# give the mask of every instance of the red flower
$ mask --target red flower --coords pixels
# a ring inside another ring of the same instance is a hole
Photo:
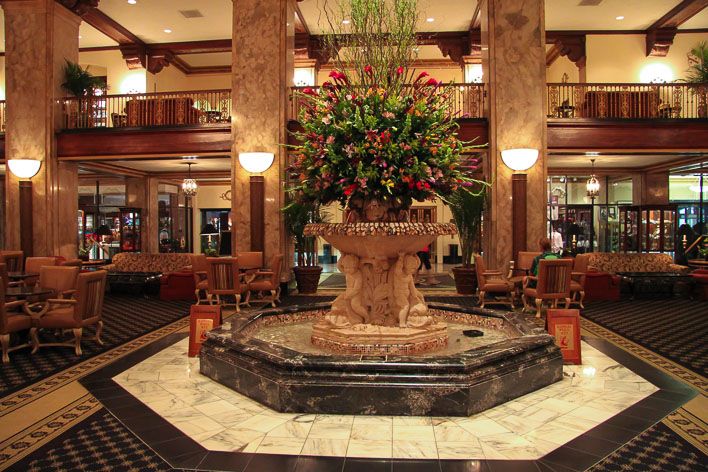
[[[357,187],[357,184],[351,184],[345,188],[344,193],[347,196],[351,195]]]
[[[329,77],[334,79],[336,81],[340,81],[347,82],[347,78],[345,74],[341,72],[334,70],[330,72]]]
[[[308,87],[303,90],[303,93],[309,95],[317,95],[317,94],[313,89]]]
[[[371,77],[373,73],[373,70],[371,66],[370,65],[366,65],[364,68],[364,72]]]
[[[430,75],[426,72],[424,71],[422,72],[421,72],[415,80],[415,82],[418,82],[424,78],[429,76]]]
[[[404,70],[405,69],[401,66],[399,66],[396,71],[398,75],[399,75],[403,74]]]
[[[440,83],[438,81],[433,78],[430,78],[426,83],[426,85],[431,86],[436,86]]]

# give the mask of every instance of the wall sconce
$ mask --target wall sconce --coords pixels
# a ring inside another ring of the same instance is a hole
[[[264,152],[243,152],[239,154],[239,163],[247,172],[254,174],[262,173],[269,169],[274,160],[274,153]]]
[[[518,262],[518,253],[527,249],[527,204],[526,200],[527,192],[527,175],[522,172],[531,168],[537,161],[539,154],[539,150],[528,148],[518,148],[516,149],[509,149],[501,151],[502,160],[506,166],[513,170],[512,181],[512,221],[514,221],[512,239],[512,258]]]
[[[532,167],[536,162],[538,158],[539,152],[537,149],[525,148],[519,148],[515,149],[501,150],[502,160],[506,166],[515,171],[525,171]]]
[[[30,179],[37,174],[41,166],[41,161],[36,159],[9,159],[7,162],[9,169],[16,177],[23,179]]]

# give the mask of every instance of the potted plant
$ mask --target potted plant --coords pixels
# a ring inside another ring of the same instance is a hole
[[[72,95],[78,98],[77,105],[71,112],[76,114],[78,120],[77,127],[84,127],[88,126],[91,109],[91,97],[93,97],[96,90],[101,88],[105,85],[101,78],[93,76],[88,70],[83,68],[78,64],[67,60],[64,69],[64,82],[61,84],[62,88]]]
[[[483,186],[481,191],[477,192],[461,187],[446,199],[458,230],[462,261],[462,265],[452,268],[457,292],[461,294],[474,294],[477,288],[475,268],[472,261],[473,255],[481,234],[481,226],[486,194],[486,186]]]
[[[297,264],[293,269],[295,276],[298,293],[303,294],[311,294],[316,293],[321,273],[323,269],[317,264],[316,237],[304,235],[306,224],[323,222],[324,218],[317,204],[294,201],[283,209],[286,230],[294,239],[297,258]]]
[[[708,42],[702,41],[691,50],[688,55],[689,66],[686,78],[684,82],[696,84],[691,90],[692,94],[696,97],[698,102],[696,109],[698,117],[703,118],[708,117]]]

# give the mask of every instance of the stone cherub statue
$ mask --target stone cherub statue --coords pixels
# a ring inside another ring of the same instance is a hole
[[[393,288],[392,293],[392,306],[398,315],[398,320],[400,328],[411,327],[421,327],[431,323],[431,318],[426,316],[427,308],[422,295],[415,287],[414,276],[419,264],[418,256],[411,254],[399,253],[398,259],[394,267],[392,281]]]
[[[344,254],[338,262],[337,266],[340,272],[345,273],[346,283],[346,290],[333,302],[331,310],[326,319],[329,323],[338,327],[349,326],[369,322],[369,314],[363,302],[363,275],[360,269],[359,258],[351,254]]]

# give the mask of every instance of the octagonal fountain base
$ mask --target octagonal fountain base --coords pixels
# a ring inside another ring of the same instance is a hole
[[[543,330],[527,323],[521,315],[474,308],[463,308],[449,305],[429,304],[430,315],[437,321],[447,323],[449,337],[447,345],[435,351],[424,353],[376,355],[343,353],[321,348],[310,343],[312,328],[330,312],[330,303],[272,310],[256,314],[248,319],[235,321],[209,333],[200,353],[201,373],[277,411],[294,413],[397,415],[469,416],[556,382],[562,378],[562,356],[552,337]],[[468,337],[462,332],[471,329],[483,331],[482,337]]]

